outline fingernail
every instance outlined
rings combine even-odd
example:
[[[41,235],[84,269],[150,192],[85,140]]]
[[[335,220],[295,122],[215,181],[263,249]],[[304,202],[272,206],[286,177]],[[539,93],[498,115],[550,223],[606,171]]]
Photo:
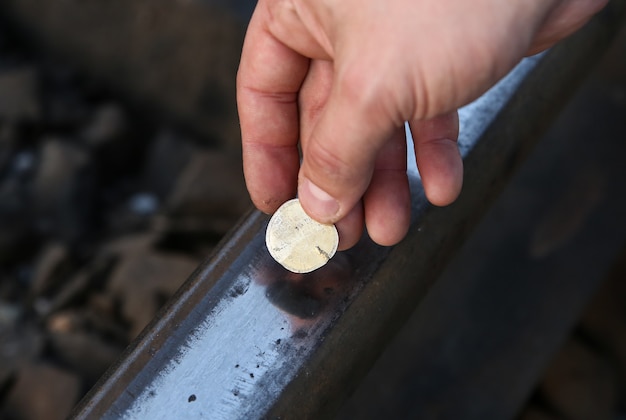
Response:
[[[301,183],[299,191],[299,199],[307,205],[307,209],[313,217],[322,221],[330,221],[334,219],[339,210],[339,203],[333,197],[316,185],[307,178],[305,178]]]

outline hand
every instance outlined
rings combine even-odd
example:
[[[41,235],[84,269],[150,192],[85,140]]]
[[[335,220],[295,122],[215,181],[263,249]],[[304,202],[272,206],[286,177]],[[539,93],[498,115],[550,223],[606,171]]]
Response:
[[[427,198],[435,205],[446,205],[454,201],[460,192],[462,183],[462,161],[456,145],[458,130],[457,108],[477,98],[507,73],[526,55],[541,51],[578,29],[596,12],[607,3],[602,0],[259,0],[245,39],[237,82],[237,95],[243,143],[244,174],[252,200],[260,210],[270,213],[297,193],[306,212],[318,221],[336,224],[340,234],[340,249],[350,248],[359,239],[364,222],[371,238],[383,246],[399,242],[409,229],[410,199],[406,174],[406,146],[403,125],[408,120],[414,137],[416,158]],[[298,146],[303,150],[301,164]]]

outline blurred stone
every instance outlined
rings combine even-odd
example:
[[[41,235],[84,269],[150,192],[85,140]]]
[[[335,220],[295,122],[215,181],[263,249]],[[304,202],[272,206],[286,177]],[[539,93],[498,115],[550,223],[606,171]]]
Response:
[[[17,324],[0,326],[0,371],[15,370],[28,363],[40,357],[44,346],[44,341],[42,333],[33,326],[24,322]]]
[[[101,341],[110,347],[119,351],[128,344],[129,340],[127,332],[124,325],[120,325],[115,308],[113,307],[103,310],[99,307],[90,304],[79,307],[74,306],[57,312],[50,315],[45,322],[46,330],[54,337],[61,337],[60,342],[66,341],[67,336],[86,335],[97,342]],[[105,298],[110,301],[111,306],[115,304],[110,294],[101,293],[100,296]],[[116,352],[108,352],[108,354],[112,354]]]
[[[159,200],[163,201],[176,185],[176,181],[194,154],[197,153],[196,148],[191,145],[190,141],[171,131],[167,130],[163,130],[156,136],[150,148],[150,152],[147,157],[144,164],[143,179],[144,191],[148,191],[156,195]]]
[[[5,328],[14,325],[21,315],[22,313],[21,306],[0,300],[0,328]]]
[[[212,247],[237,218],[240,206],[233,194],[229,171],[241,172],[239,155],[229,159],[233,167],[218,162],[222,156],[214,152],[211,159],[193,157],[209,144],[226,142],[239,147],[236,107],[225,106],[224,99],[234,106],[234,95],[223,94],[233,89],[240,44],[226,57],[222,34],[232,41],[229,23],[213,15],[215,23],[206,27],[207,7],[194,3],[141,1],[137,3],[99,3],[70,5],[78,14],[65,14],[67,1],[56,4],[30,3],[38,15],[62,20],[67,27],[86,24],[86,36],[96,35],[103,43],[84,45],[97,54],[119,41],[135,62],[128,64],[140,90],[130,81],[131,92],[140,92],[148,83],[161,98],[176,96],[187,103],[171,103],[181,119],[154,122],[135,99],[150,98],[145,92],[122,99],[139,107],[127,108],[110,93],[130,80],[122,65],[104,71],[96,82],[67,66],[48,62],[49,58],[32,60],[29,52],[20,50],[17,59],[7,62],[0,47],[1,76],[14,72],[13,82],[0,86],[14,89],[17,81],[27,88],[10,93],[29,100],[14,102],[8,95],[0,98],[0,418],[64,418],[80,392],[85,391],[119,355],[126,345],[154,316],[157,311],[197,267],[200,261],[176,248],[198,229],[211,235],[202,247]],[[113,19],[120,31],[111,39],[110,28],[94,27],[79,16],[85,5],[97,23],[108,18],[101,10],[131,12],[130,21],[119,15]],[[207,128],[183,133],[174,128],[189,117]],[[1,20],[10,19],[4,12],[21,6],[12,0],[0,1]],[[174,222],[164,207],[172,197],[177,217]],[[16,63],[25,63],[21,77],[16,70],[4,70]],[[219,197],[222,202],[211,209],[211,196]],[[72,42],[83,43],[86,38],[72,34]],[[214,177],[206,187],[201,184],[205,175]],[[51,395],[62,391],[71,402]],[[156,218],[162,219],[161,229],[154,228]],[[219,51],[206,49],[207,43],[218,46]],[[192,69],[192,77],[180,78],[177,73],[186,74]],[[213,42],[196,34],[209,33]],[[156,108],[163,108],[164,101],[155,101]],[[109,51],[120,54],[119,44]],[[214,219],[207,210],[221,214]],[[29,41],[37,41],[36,29]],[[143,70],[134,74],[138,62]],[[134,23],[143,28],[135,33]],[[31,386],[33,376],[40,382]],[[200,58],[198,51],[209,53]],[[0,25],[0,39],[5,29]]]
[[[70,331],[68,332],[52,332],[49,337],[50,351],[60,360],[66,365],[71,367],[74,370],[81,373],[90,383],[94,383],[118,357],[123,349],[121,346],[117,346],[95,333],[87,331]]]
[[[131,2],[114,2],[103,0],[84,2],[61,0],[2,0],[0,4],[0,11],[29,34],[29,38],[55,50],[84,68],[109,85],[126,92],[132,99],[168,114],[176,120],[192,126],[208,140],[238,150],[240,146],[235,97],[235,79],[244,33],[255,2],[251,1],[224,2],[153,0],[138,0]]]
[[[129,203],[129,207],[131,211],[139,215],[144,216],[148,216],[156,213],[159,207],[159,202],[156,196],[148,193],[137,193],[130,198]]]
[[[28,195],[21,178],[11,166],[15,166],[14,159],[10,159],[7,164],[8,170],[4,173],[4,177],[0,178],[0,263],[3,264],[17,258],[22,258],[27,255],[32,251],[33,245],[30,240],[34,230],[31,219],[29,218],[28,203]]]
[[[88,263],[77,270],[73,267],[69,270],[60,272],[57,277],[61,280],[54,293],[47,298],[45,303],[45,307],[37,307],[35,308],[40,316],[44,318],[57,311],[80,301],[83,296],[87,295],[90,289],[98,288],[104,281],[114,263],[115,256],[104,254],[100,254],[90,259]]]
[[[162,305],[180,286],[198,266],[199,261],[183,255],[156,252],[146,249],[125,255],[112,273],[109,284],[109,290],[122,301],[122,315],[132,324],[131,333],[134,338],[151,320]]]
[[[42,141],[43,145],[41,151],[39,167],[34,184],[35,194],[40,204],[55,203],[58,199],[68,187],[67,184],[72,178],[76,176],[76,171],[80,169],[87,161],[87,157],[84,152],[68,142],[57,138],[49,138]]]
[[[156,195],[146,192],[137,192],[130,197],[126,202],[117,206],[108,213],[109,222],[108,227],[111,232],[122,233],[135,233],[143,232],[150,229],[153,224],[153,218],[160,208],[160,201]]]
[[[76,236],[82,227],[82,221],[89,204],[89,198],[86,194],[81,196],[81,186],[86,180],[82,171],[88,162],[88,157],[86,153],[67,141],[55,138],[43,139],[40,157],[39,166],[33,182],[33,212],[38,218],[38,227],[46,233],[53,232],[58,233],[62,232],[65,236],[70,237]]]
[[[51,315],[47,322],[47,329],[51,332],[57,334],[64,334],[75,331],[83,324],[82,320],[80,315],[73,311],[65,311]]]
[[[68,415],[80,396],[81,382],[78,376],[68,371],[44,362],[29,363],[21,368],[17,374],[15,383],[7,397],[4,408],[0,413],[9,418],[28,420],[37,420],[41,419],[50,420],[65,419]]]
[[[617,391],[614,374],[608,361],[599,354],[595,353],[579,341],[570,339],[556,356],[546,371],[544,378],[539,386],[540,392],[554,409],[565,418],[570,420],[603,419],[612,419],[617,405]]]
[[[107,222],[106,227],[107,231],[114,235],[140,234],[145,231],[150,230],[153,223],[153,214],[137,213],[132,207],[130,201],[129,199],[107,212]]]
[[[17,153],[14,158],[13,165],[13,170],[16,174],[21,175],[29,172],[33,169],[35,162],[35,158],[32,153],[27,151],[22,151],[24,152]]]
[[[143,252],[151,247],[157,240],[159,236],[159,233],[151,232],[144,232],[142,233],[127,235],[116,238],[104,244],[101,249],[100,254],[119,258],[125,255]]]
[[[13,121],[26,121],[37,120],[40,114],[37,94],[38,84],[38,77],[37,72],[34,68],[26,67],[27,68],[5,69],[0,71],[0,120]]]
[[[178,223],[186,223],[191,225],[196,229],[212,229],[218,233],[222,234],[236,222],[251,205],[243,177],[243,172],[240,158],[228,154],[203,151],[195,153],[178,180],[177,184],[169,198],[166,206],[168,215]]]
[[[122,134],[126,126],[126,117],[121,107],[112,103],[102,105],[94,111],[89,120],[81,131],[80,137],[90,145],[97,146],[113,139]]]
[[[115,300],[111,294],[102,292],[97,292],[90,294],[89,299],[87,306],[93,309],[96,313],[101,314],[108,317],[113,317],[116,308],[116,304]]]
[[[69,262],[69,256],[65,245],[58,243],[49,243],[42,251],[36,261],[31,284],[31,296],[39,296],[48,292],[64,279],[59,277],[66,273],[63,272]]]
[[[96,332],[101,337],[111,344],[115,344],[115,346],[120,346],[120,350],[128,345],[130,341],[133,337],[129,337],[128,326],[121,318],[119,311],[118,302],[112,293],[101,294],[109,301],[111,306],[109,310],[93,305],[90,298],[90,303],[82,314],[84,324],[83,329],[90,332]]]

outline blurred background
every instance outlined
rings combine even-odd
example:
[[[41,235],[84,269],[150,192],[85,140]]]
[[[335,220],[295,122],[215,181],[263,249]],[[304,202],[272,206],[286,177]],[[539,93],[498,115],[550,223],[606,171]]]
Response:
[[[73,407],[250,206],[242,176],[235,98],[235,76],[245,27],[255,3],[251,1],[136,0],[132,1],[4,0],[0,5],[0,419],[63,419]],[[453,351],[445,367],[428,366],[428,355],[421,354],[429,321],[423,314],[440,314],[439,324],[462,325],[467,334],[479,329],[459,306],[464,287],[479,279],[489,279],[491,286],[473,304],[493,307],[489,314],[503,314],[479,351],[490,352],[489,337],[533,337],[533,330],[514,329],[530,318],[513,311],[513,303],[488,300],[491,291],[510,286],[511,301],[525,302],[523,288],[511,286],[559,278],[558,286],[525,310],[530,314],[557,314],[566,297],[580,292],[574,277],[586,279],[589,286],[578,300],[576,323],[555,333],[561,349],[550,356],[518,417],[524,419],[626,419],[626,126],[626,32],[623,28],[615,43],[580,89],[399,335],[340,413],[340,418],[431,418],[444,401],[436,377],[474,369],[499,372],[504,389],[517,383],[506,367],[476,366],[473,360]],[[427,335],[431,348],[450,349],[452,336],[436,330]],[[510,339],[510,352],[533,352],[527,341]],[[455,349],[463,348],[463,336],[458,335]],[[483,326],[495,321],[475,318]]]

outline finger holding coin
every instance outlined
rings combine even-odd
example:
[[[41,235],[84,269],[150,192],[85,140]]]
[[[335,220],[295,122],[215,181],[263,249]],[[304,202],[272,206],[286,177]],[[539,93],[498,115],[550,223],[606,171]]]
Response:
[[[325,265],[336,253],[339,241],[339,237],[336,227],[331,224],[323,224],[316,221],[306,214],[297,198],[286,202],[274,213],[268,224],[266,234],[266,244],[271,256],[280,264],[287,269],[295,273],[307,273],[315,270]]]

